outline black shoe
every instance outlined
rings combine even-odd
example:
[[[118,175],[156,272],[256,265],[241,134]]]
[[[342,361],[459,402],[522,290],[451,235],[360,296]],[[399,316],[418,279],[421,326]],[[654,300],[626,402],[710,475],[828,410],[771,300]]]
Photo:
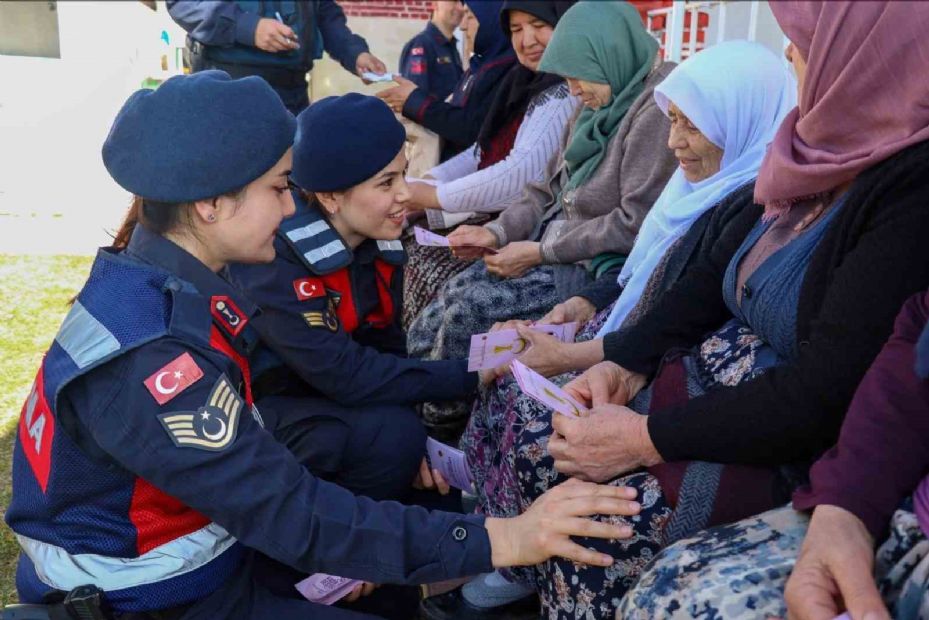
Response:
[[[540,616],[540,606],[538,596],[534,593],[518,600],[505,605],[491,608],[477,607],[469,603],[463,596],[460,587],[444,594],[423,599],[420,605],[420,620],[537,620]]]

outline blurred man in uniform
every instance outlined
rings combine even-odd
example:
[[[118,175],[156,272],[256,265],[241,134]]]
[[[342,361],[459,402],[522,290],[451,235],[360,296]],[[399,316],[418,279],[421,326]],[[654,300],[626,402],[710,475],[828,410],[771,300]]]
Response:
[[[385,64],[370,53],[366,41],[348,29],[344,12],[334,0],[300,0],[285,2],[259,2],[252,0],[233,0],[221,2],[198,0],[167,0],[167,7],[172,19],[188,32],[187,42],[193,72],[209,69],[221,69],[235,78],[257,75],[265,79],[279,95],[288,109],[296,115],[309,105],[307,74],[325,50],[347,70],[360,76],[365,72],[384,74],[387,70]]]
[[[457,47],[457,40],[452,33],[462,20],[465,7],[457,0],[434,0],[433,5],[433,15],[425,29],[408,42],[401,53],[400,62],[400,73],[430,95],[440,100],[444,100],[451,94],[463,73],[462,62]]]

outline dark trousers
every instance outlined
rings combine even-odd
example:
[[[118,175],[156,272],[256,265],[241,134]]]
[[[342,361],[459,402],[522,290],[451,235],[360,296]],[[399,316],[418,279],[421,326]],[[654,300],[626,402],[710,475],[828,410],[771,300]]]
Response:
[[[216,69],[226,71],[234,79],[255,75],[263,78],[268,82],[279,96],[288,110],[296,116],[309,106],[308,87],[305,71],[295,71],[278,68],[270,68],[247,65],[224,63],[213,61],[202,54],[202,46],[197,46],[196,50],[188,47],[191,70],[194,73],[205,70]]]
[[[314,475],[376,500],[417,501],[411,495],[411,485],[425,452],[426,435],[421,422],[411,406],[384,405],[355,408],[344,407],[324,398],[270,396],[260,399],[256,404],[266,429],[296,457]],[[302,598],[293,586],[306,575],[254,551],[241,570],[216,592],[187,610],[181,620],[224,618],[247,620],[271,618],[275,620],[357,620],[379,618],[402,620],[415,617],[418,601],[418,589],[410,586],[384,586],[353,604],[335,608],[314,604]]]
[[[397,593],[398,588],[383,587],[369,598],[373,600],[356,603],[369,611],[371,605],[382,601],[382,609],[401,604],[399,600],[404,597],[410,600],[403,611],[392,613],[376,610],[375,615],[333,606],[328,606],[312,603],[301,597],[294,587],[296,580],[284,567],[256,553],[252,553],[240,570],[220,588],[209,596],[191,606],[179,620],[373,620],[384,617],[383,612],[398,620],[415,617],[416,599],[410,597],[409,589]]]

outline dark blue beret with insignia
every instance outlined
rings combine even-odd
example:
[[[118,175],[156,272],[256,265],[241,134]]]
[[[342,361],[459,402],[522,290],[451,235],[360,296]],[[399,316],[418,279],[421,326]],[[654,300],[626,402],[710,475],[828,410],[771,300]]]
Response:
[[[295,137],[292,180],[304,190],[322,192],[346,190],[370,178],[389,164],[403,148],[406,137],[405,130],[386,103],[375,97],[352,93],[341,96],[327,97],[313,104],[297,116],[297,133]]]
[[[214,197],[242,188],[268,171],[292,145],[296,122],[279,97],[262,78],[252,77],[234,80],[225,72],[210,70],[187,76],[175,76],[166,81],[156,90],[142,89],[130,96],[117,115],[103,146],[102,153],[105,167],[119,185],[136,195],[159,202],[178,203]]]

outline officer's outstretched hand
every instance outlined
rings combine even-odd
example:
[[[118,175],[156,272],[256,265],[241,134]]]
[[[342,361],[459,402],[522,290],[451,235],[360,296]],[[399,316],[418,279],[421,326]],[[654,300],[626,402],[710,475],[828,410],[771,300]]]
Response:
[[[267,18],[263,18],[259,20],[255,33],[255,47],[267,52],[286,52],[299,48],[298,40],[294,31],[288,26],[273,19]]]
[[[490,540],[493,566],[500,567],[538,564],[554,556],[596,566],[610,566],[614,561],[611,556],[594,551],[572,541],[570,537],[575,536],[611,539],[623,539],[631,537],[633,532],[631,526],[618,523],[599,522],[585,517],[599,515],[634,516],[640,512],[641,506],[634,501],[637,491],[633,488],[601,485],[570,479],[542,495],[521,516],[506,519],[487,518],[485,524]]]
[[[369,52],[363,52],[356,58],[356,74],[360,76],[364,73],[369,72],[378,75],[383,75],[387,73],[387,67],[382,61]],[[368,80],[362,80],[366,83],[370,83]]]

